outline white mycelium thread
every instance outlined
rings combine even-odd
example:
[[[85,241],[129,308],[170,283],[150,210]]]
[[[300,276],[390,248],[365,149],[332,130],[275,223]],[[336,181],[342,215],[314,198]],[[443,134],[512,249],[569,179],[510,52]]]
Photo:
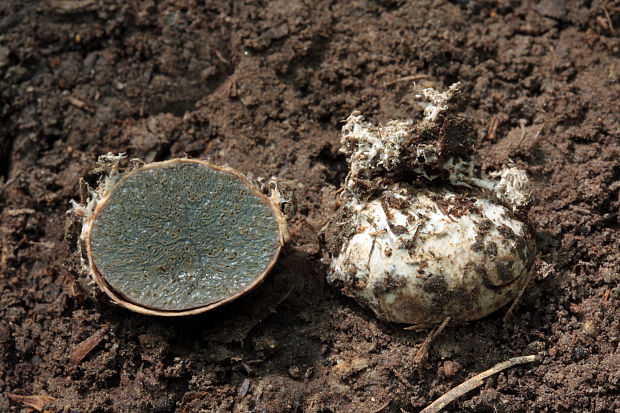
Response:
[[[451,85],[445,93],[441,93],[432,88],[427,88],[422,91],[423,95],[431,102],[425,105],[424,114],[425,116],[424,121],[429,122],[435,121],[440,113],[446,111],[448,108],[448,101],[459,92],[460,82],[458,82]]]
[[[341,150],[347,155],[350,165],[350,172],[352,177],[368,177],[375,171],[391,171],[397,168],[404,159],[401,155],[413,123],[412,121],[391,121],[386,125],[374,126],[368,122],[364,122],[364,117],[355,110],[347,119],[342,129]]]

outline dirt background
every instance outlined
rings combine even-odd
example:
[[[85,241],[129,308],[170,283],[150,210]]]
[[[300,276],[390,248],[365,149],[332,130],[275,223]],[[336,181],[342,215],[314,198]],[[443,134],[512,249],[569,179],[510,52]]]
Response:
[[[200,411],[415,412],[469,377],[515,355],[538,354],[542,361],[504,371],[449,407],[449,411],[501,412],[516,411],[619,411],[620,361],[619,338],[620,198],[620,3],[616,1],[398,1],[206,1],[3,0],[0,4],[0,412],[31,411],[33,406],[64,412],[196,412]],[[413,83],[442,89],[460,80],[467,98],[463,111],[476,124],[481,168],[494,171],[510,159],[528,171],[535,185],[535,201],[528,215],[537,232],[540,261],[533,281],[507,324],[502,322],[506,309],[465,326],[449,326],[432,345],[428,361],[421,367],[413,360],[428,331],[405,331],[402,326],[384,323],[327,285],[317,233],[337,206],[335,193],[345,177],[346,162],[338,150],[342,120],[357,109],[374,122],[421,116],[421,108],[413,93]],[[250,296],[202,316],[166,319],[137,315],[111,305],[76,270],[73,240],[64,237],[69,200],[78,198],[78,180],[92,168],[98,155],[109,151],[152,161],[187,155],[229,165],[254,176],[278,176],[295,187],[300,209],[291,223],[292,243],[266,282]]]

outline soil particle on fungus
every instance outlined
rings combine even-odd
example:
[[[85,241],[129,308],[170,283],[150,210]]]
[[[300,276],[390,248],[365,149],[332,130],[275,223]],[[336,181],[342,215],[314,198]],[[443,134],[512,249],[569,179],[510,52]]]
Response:
[[[620,121],[617,110],[620,93],[620,15],[617,2],[397,1],[357,2],[104,1],[0,2],[0,412],[19,412],[30,407],[6,395],[54,398],[44,408],[54,411],[262,411],[266,412],[419,411],[458,383],[516,355],[536,354],[542,362],[507,370],[448,406],[447,411],[619,411],[619,321],[620,215]],[[535,196],[527,214],[540,251],[530,284],[505,325],[502,311],[471,324],[447,327],[433,342],[425,366],[419,370],[415,357],[428,332],[407,331],[383,321],[325,284],[326,266],[317,235],[339,207],[336,194],[347,176],[346,158],[338,152],[342,126],[353,110],[359,110],[372,125],[424,116],[416,95],[422,87],[443,90],[458,81],[467,100],[459,102],[455,119],[471,122],[473,145],[480,156],[473,170],[489,174],[510,163],[527,172]],[[96,177],[86,175],[99,156],[110,152],[154,162],[187,156],[286,181],[296,192],[299,211],[289,224],[293,238],[261,288],[234,303],[190,319],[169,320],[133,314],[92,295],[73,248],[76,240],[63,238],[69,200],[79,198],[81,175],[94,188]],[[70,366],[71,352],[107,325],[106,334],[75,367]],[[335,249],[341,248],[334,233],[352,234],[359,230],[351,225],[324,235]],[[453,141],[437,127],[428,135],[411,135],[422,143],[443,136],[446,143]],[[363,177],[359,184],[373,188],[387,184]],[[487,247],[483,236],[469,243],[481,251]],[[447,213],[458,220],[458,211],[445,205]],[[385,285],[395,289],[397,277]],[[391,212],[400,209],[387,200]]]

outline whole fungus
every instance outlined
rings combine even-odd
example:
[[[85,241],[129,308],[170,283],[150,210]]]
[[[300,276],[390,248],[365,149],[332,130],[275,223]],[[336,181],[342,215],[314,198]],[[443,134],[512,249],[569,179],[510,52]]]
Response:
[[[92,279],[115,303],[137,312],[154,315],[173,316],[200,313],[235,299],[256,286],[274,266],[287,235],[286,222],[277,202],[277,193],[269,198],[240,173],[228,167],[220,167],[201,160],[175,159],[145,165],[124,173],[117,173],[117,161],[109,176],[99,186],[86,206],[74,204],[74,209],[83,219],[81,239]],[[109,155],[102,160],[119,160]]]
[[[342,148],[351,167],[341,193],[343,206],[321,233],[330,261],[328,282],[373,311],[384,320],[424,327],[439,323],[450,316],[456,323],[482,318],[513,300],[524,286],[535,257],[535,245],[531,229],[523,219],[531,193],[526,173],[512,166],[488,176],[474,174],[473,130],[468,121],[452,114],[450,101],[458,90],[458,83],[443,94],[428,90],[423,94],[431,99],[422,121],[391,121],[386,125],[377,127],[368,123],[355,111],[343,127]]]

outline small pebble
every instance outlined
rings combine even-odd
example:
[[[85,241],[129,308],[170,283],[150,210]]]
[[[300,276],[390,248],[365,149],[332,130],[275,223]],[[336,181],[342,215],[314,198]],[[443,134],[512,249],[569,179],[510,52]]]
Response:
[[[298,366],[291,366],[288,371],[290,376],[294,379],[300,379],[301,377],[301,371]]]
[[[0,68],[2,68],[8,65],[9,63],[9,58],[10,50],[6,47],[0,47]]]
[[[443,373],[444,377],[449,378],[451,378],[457,374],[461,367],[459,363],[457,362],[448,360],[444,362],[443,367]]]
[[[597,324],[596,323],[589,320],[585,320],[582,325],[582,328],[585,333],[589,336],[593,338],[595,338],[600,334],[600,330]]]
[[[246,377],[242,383],[239,391],[239,395],[242,397],[246,397],[245,396],[248,392],[250,384],[249,378],[248,380]]]

